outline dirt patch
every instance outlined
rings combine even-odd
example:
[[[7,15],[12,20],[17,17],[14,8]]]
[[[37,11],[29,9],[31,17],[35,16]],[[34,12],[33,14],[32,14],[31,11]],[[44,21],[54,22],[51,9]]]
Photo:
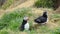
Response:
[[[4,10],[0,10],[0,19],[5,12]]]
[[[26,1],[28,0],[17,0],[13,2],[13,4],[8,8],[13,8],[25,2]]]
[[[29,7],[33,5],[35,0],[29,0],[13,8],[10,8],[5,11],[12,11],[18,9],[18,8]]]
[[[60,15],[60,6],[57,10],[56,8],[56,13],[59,13]]]

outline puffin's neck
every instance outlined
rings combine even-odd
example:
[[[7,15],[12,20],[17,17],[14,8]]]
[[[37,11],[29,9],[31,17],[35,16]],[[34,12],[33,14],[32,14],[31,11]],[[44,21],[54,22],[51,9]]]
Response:
[[[24,26],[27,22],[27,20],[23,20],[22,26],[23,24]]]
[[[44,15],[42,16],[47,18],[47,15],[46,14],[42,14]]]
[[[47,13],[45,11],[43,14],[44,15],[42,16],[47,18]]]

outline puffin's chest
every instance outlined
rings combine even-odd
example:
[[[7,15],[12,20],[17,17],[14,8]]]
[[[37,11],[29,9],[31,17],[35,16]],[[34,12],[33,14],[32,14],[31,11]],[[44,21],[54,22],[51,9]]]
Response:
[[[26,30],[29,30],[29,23],[26,23],[24,26],[25,31]]]

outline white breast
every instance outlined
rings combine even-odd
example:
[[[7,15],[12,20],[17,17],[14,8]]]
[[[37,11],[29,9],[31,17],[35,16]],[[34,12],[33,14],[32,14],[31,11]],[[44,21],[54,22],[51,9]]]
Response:
[[[24,30],[29,30],[29,23],[26,23],[24,27],[26,29]]]

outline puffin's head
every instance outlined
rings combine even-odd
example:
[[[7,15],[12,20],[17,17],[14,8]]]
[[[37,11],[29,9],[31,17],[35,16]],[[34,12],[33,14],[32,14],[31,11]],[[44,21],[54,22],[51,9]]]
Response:
[[[25,15],[24,20],[29,20],[29,18],[30,17],[26,16]]]
[[[47,19],[47,12],[45,12],[47,11],[43,12],[43,17],[46,17]]]

